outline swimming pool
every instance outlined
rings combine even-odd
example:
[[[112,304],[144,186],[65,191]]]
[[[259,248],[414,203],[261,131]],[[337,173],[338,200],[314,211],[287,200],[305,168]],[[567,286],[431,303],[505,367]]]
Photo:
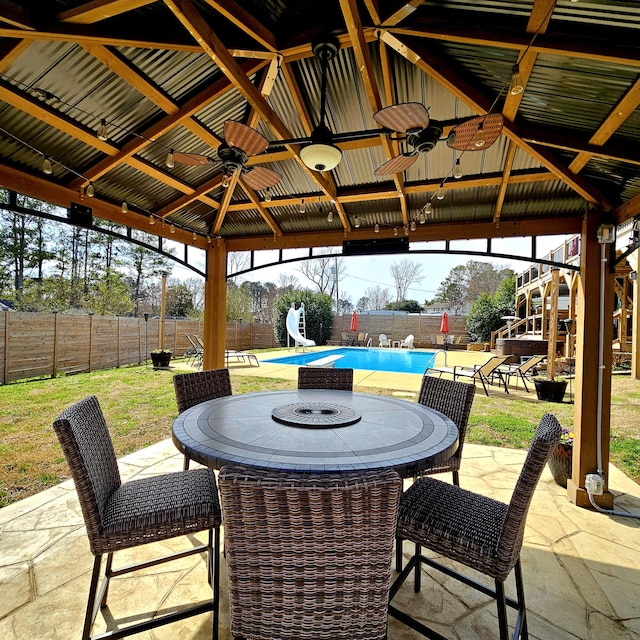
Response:
[[[303,365],[307,363],[327,356],[336,355],[343,356],[334,364],[338,368],[349,368],[365,370],[410,373],[422,374],[428,366],[433,366],[436,351],[419,351],[379,348],[358,348],[341,348],[319,352],[307,353],[299,353],[294,355],[266,360],[265,362],[286,364]]]

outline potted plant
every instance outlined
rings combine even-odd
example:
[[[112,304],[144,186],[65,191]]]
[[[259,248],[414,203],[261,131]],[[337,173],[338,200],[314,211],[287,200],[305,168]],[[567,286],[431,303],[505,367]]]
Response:
[[[563,400],[567,385],[567,380],[560,378],[556,379],[540,378],[534,378],[534,383],[538,399],[544,401],[563,403]]]
[[[563,427],[561,438],[559,443],[551,454],[548,460],[548,465],[555,481],[559,485],[566,488],[568,479],[571,478],[573,441],[574,436],[573,432]]]
[[[168,367],[172,356],[172,351],[164,349],[157,349],[150,352],[154,370],[155,368],[164,368]]]

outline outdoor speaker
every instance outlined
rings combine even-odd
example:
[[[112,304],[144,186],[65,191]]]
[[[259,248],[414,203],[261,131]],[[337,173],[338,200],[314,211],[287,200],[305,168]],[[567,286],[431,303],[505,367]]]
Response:
[[[67,213],[67,217],[70,223],[77,226],[90,229],[92,228],[92,209],[88,207],[72,202],[70,208]]]
[[[409,251],[409,240],[406,236],[401,238],[384,238],[368,240],[348,240],[343,242],[343,255],[348,256],[367,255],[404,253]]]

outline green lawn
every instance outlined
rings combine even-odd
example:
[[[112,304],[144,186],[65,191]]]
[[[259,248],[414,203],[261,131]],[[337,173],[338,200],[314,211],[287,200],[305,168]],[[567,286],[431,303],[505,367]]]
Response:
[[[67,406],[90,394],[97,395],[110,427],[117,455],[121,456],[169,437],[172,423],[177,414],[171,371],[155,371],[142,365],[77,375],[15,383],[0,387],[0,506],[4,506],[60,482],[68,477],[68,468],[51,425],[56,416]],[[493,396],[489,398],[478,392],[474,401],[467,441],[473,443],[520,448],[527,448],[540,417],[547,411],[555,414],[564,426],[571,427],[573,422],[573,405],[537,402],[533,393],[527,399]],[[627,377],[613,376],[611,460],[638,482],[640,475],[640,383]],[[288,380],[237,375],[232,374],[233,393],[294,388],[295,383]],[[388,395],[393,391],[381,389],[365,389],[370,392]]]

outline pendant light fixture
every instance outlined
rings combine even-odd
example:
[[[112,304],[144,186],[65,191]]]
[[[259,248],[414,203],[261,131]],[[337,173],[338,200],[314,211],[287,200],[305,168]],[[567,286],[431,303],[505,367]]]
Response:
[[[328,62],[336,56],[339,47],[334,41],[318,43],[314,48],[314,55],[320,60],[321,68],[321,99],[319,124],[313,131],[311,135],[311,143],[301,149],[300,156],[306,166],[313,170],[322,172],[334,169],[342,159],[342,151],[332,143],[333,135],[325,123],[326,115],[327,83],[327,74]]]

